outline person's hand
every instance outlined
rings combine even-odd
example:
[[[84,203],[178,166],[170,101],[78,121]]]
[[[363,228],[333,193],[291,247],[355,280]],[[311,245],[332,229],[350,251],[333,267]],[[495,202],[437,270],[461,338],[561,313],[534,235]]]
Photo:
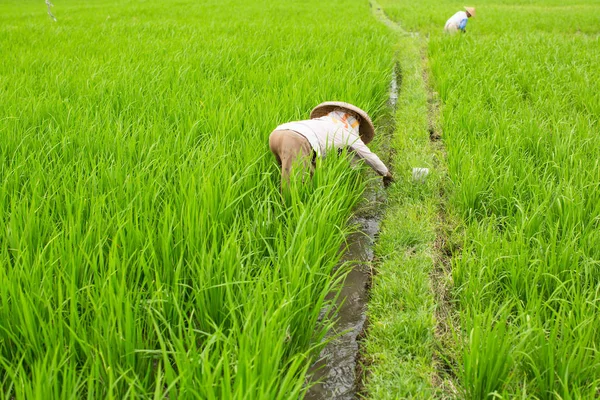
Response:
[[[387,174],[383,176],[383,184],[385,188],[389,187],[389,186],[394,180],[393,176],[388,172]]]

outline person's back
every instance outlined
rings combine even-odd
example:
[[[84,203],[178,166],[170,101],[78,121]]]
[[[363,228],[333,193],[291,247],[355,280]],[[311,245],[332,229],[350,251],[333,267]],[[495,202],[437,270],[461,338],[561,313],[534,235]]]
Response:
[[[384,177],[384,185],[388,185],[392,180],[389,170],[376,154],[370,151],[366,144],[373,138],[374,128],[370,119],[364,111],[348,103],[336,102],[324,102],[317,106],[311,113],[311,119],[286,123],[277,127],[271,134],[269,138],[270,147],[282,169],[282,184],[288,180],[292,162],[299,157],[303,160],[304,165],[314,169],[314,158],[319,157],[325,157],[329,150],[347,148],[364,161],[379,174]],[[307,161],[312,159],[312,163]]]
[[[287,123],[278,127],[279,130],[286,129],[298,132],[308,140],[319,157],[326,157],[328,150],[336,150],[346,148],[354,152],[379,174],[383,176],[389,172],[386,166],[381,161],[377,155],[372,152],[361,139],[358,133],[353,129],[348,128],[341,119],[337,119],[329,113],[329,115],[314,119]]]
[[[445,25],[444,30],[451,33],[461,31],[466,33],[466,26],[469,18],[475,15],[475,9],[471,7],[465,7],[465,11],[460,11],[456,12],[453,16],[449,18]]]

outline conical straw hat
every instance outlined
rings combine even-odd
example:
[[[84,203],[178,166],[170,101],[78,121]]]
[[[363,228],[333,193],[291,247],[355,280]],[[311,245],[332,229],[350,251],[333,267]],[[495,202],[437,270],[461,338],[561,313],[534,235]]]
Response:
[[[310,118],[312,119],[319,118],[339,108],[345,109],[356,114],[360,117],[359,133],[362,141],[366,144],[370,142],[374,137],[375,131],[372,121],[365,111],[351,104],[343,102],[333,101],[327,101],[318,105],[311,111]]]
[[[464,7],[467,12],[473,17],[475,17],[475,8],[473,7],[465,7],[467,6]]]

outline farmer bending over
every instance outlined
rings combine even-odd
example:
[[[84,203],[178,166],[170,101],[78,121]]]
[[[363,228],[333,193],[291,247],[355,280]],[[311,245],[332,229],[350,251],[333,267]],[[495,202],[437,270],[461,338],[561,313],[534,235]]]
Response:
[[[452,16],[446,23],[444,29],[446,32],[453,33],[460,31],[464,33],[466,32],[466,27],[468,19],[475,16],[475,8],[469,7],[465,7],[465,11],[459,11]]]
[[[338,150],[346,147],[364,161],[380,175],[383,176],[383,184],[387,187],[393,180],[392,175],[382,161],[365,145],[374,138],[374,127],[367,113],[361,109],[348,103],[331,101],[322,103],[315,107],[310,114],[310,120],[291,122],[279,126],[270,134],[269,141],[270,148],[282,169],[282,185],[289,180],[292,163],[299,157],[304,167],[309,169],[312,175],[314,169],[316,157],[325,157],[328,151],[333,149]]]

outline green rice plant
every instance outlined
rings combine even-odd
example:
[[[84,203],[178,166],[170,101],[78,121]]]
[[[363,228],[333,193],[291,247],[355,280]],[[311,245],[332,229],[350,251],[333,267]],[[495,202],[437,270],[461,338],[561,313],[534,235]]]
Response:
[[[463,365],[457,373],[461,378],[461,382],[464,382],[464,398],[479,399],[496,395],[502,390],[514,363],[515,343],[506,319],[509,315],[502,311],[497,314],[492,306],[484,313],[473,317],[466,321],[467,325],[463,327],[469,332],[468,339],[463,351]]]
[[[369,6],[350,0],[341,5],[358,9],[343,26],[327,17],[328,5],[311,2],[302,4],[235,2],[117,2],[105,0],[87,4],[63,0],[52,9],[58,21],[49,20],[45,6],[29,0],[0,4],[2,62],[0,66],[0,348],[0,388],[5,398],[299,398],[307,391],[306,372],[323,345],[323,339],[334,321],[318,317],[338,289],[348,266],[337,267],[352,210],[360,202],[366,180],[362,172],[350,170],[344,157],[328,157],[308,183],[293,182],[289,201],[282,201],[277,166],[268,149],[268,134],[280,123],[306,118],[311,108],[323,100],[338,99],[356,103],[378,120],[386,100],[387,81],[392,62],[390,36],[371,19],[363,17]]]
[[[600,117],[598,75],[598,3],[593,1],[547,2],[523,2],[507,0],[477,3],[477,16],[469,21],[466,35],[445,35],[442,24],[461,6],[449,2],[419,3],[380,1],[388,16],[399,21],[408,30],[415,30],[427,40],[427,55],[432,72],[433,89],[438,92],[442,103],[440,119],[448,162],[450,215],[458,215],[464,228],[459,249],[452,254],[453,298],[462,326],[457,330],[455,341],[464,355],[455,385],[473,398],[489,396],[508,398],[597,398],[599,385],[598,346],[600,339],[595,328],[600,320],[598,309],[598,224],[600,213],[598,192],[600,148],[596,139]],[[491,323],[498,314],[507,326]]]
[[[381,399],[413,398],[428,399],[441,394],[433,385],[435,370],[433,349],[435,342],[436,306],[429,279],[434,270],[434,252],[432,248],[436,235],[435,229],[438,222],[439,192],[444,173],[438,164],[442,154],[433,151],[429,146],[426,85],[423,81],[424,67],[420,51],[423,44],[420,40],[407,36],[401,36],[396,47],[396,70],[399,88],[397,108],[394,118],[397,132],[390,139],[390,152],[394,154],[393,167],[396,183],[387,190],[386,211],[381,222],[380,232],[375,249],[376,257],[375,270],[368,309],[368,325],[363,355],[366,372],[364,376],[367,397]],[[413,167],[430,167],[430,173],[424,182],[415,182],[410,174]]]

